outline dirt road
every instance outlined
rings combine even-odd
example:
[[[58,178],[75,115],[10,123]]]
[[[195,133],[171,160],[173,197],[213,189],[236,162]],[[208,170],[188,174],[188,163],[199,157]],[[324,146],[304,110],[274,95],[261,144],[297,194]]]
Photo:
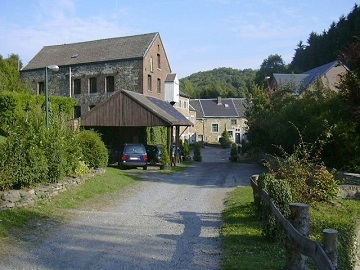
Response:
[[[52,269],[56,270],[73,269],[93,270],[98,269],[220,269],[221,249],[221,242],[219,238],[219,231],[221,224],[221,215],[227,193],[237,186],[249,184],[249,179],[252,174],[260,173],[262,169],[254,164],[235,164],[228,161],[229,149],[211,148],[202,149],[203,162],[194,164],[189,168],[182,172],[170,175],[160,174],[155,171],[142,172],[143,181],[127,190],[126,199],[120,198],[104,211],[76,211],[74,220],[65,227],[55,231],[38,246],[25,245],[14,253],[1,260],[0,269]]]

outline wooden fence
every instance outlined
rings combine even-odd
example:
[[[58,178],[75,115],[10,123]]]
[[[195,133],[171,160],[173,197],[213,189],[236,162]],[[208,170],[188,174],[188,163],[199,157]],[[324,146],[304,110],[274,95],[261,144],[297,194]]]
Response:
[[[305,236],[305,234],[298,231],[302,229],[297,227],[297,222],[291,222],[284,217],[271,200],[268,194],[259,188],[257,184],[258,175],[253,175],[250,182],[254,192],[254,196],[256,194],[269,205],[272,213],[275,217],[278,223],[282,228],[287,236],[288,242],[291,246],[293,250],[297,250],[299,253],[298,259],[291,258],[289,263],[289,257],[293,257],[293,254],[289,256],[289,250],[288,252],[287,269],[307,269],[307,258],[304,256],[310,257],[313,259],[318,269],[325,270],[337,270],[337,230],[325,229],[323,232],[323,243],[314,241]],[[291,209],[297,208],[308,209],[308,205],[304,204],[295,204],[297,203],[289,205]],[[299,268],[299,264],[300,260],[303,265]],[[308,223],[304,227],[310,227]],[[300,256],[305,258],[301,259]]]

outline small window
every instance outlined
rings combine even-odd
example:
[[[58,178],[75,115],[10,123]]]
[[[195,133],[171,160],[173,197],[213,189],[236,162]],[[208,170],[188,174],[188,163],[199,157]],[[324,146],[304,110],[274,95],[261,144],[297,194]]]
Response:
[[[161,69],[161,59],[160,54],[157,54],[157,65],[158,69]]]
[[[153,72],[153,57],[150,57],[150,72]]]
[[[237,125],[237,119],[231,119],[231,125]]]
[[[187,103],[188,102],[184,101],[184,108],[187,108]]]
[[[219,124],[212,124],[212,132],[217,133],[219,132]]]
[[[76,95],[81,94],[81,79],[75,79],[73,80],[73,84],[74,94]]]
[[[45,92],[45,86],[44,82],[39,82],[38,85],[38,94],[44,94]]]
[[[148,91],[152,91],[152,79],[151,75],[148,75]]]
[[[90,78],[89,81],[89,92],[92,93],[97,93],[97,78],[93,77],[95,78]]]
[[[107,76],[105,82],[105,86],[106,92],[114,92],[115,88],[114,90],[114,76]]]
[[[157,91],[159,95],[161,92],[161,79],[158,78],[157,81]]]
[[[233,138],[233,131],[228,131],[229,137],[232,138]]]
[[[78,118],[81,117],[81,106],[75,106],[74,109],[74,118]]]

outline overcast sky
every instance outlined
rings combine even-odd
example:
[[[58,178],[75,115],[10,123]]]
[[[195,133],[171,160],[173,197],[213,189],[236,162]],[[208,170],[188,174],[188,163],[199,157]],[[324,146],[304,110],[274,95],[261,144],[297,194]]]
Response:
[[[229,67],[239,69],[258,69],[263,61],[271,54],[280,54],[287,64],[291,62],[296,46],[301,39],[305,43],[312,31],[320,33],[328,29],[333,21],[337,22],[341,15],[347,15],[359,1],[350,0],[208,0],[59,0],[0,0],[0,54],[6,58],[12,53],[18,54],[25,65],[45,46],[148,33],[159,32],[173,72],[182,78],[196,72],[210,70],[221,67]]]

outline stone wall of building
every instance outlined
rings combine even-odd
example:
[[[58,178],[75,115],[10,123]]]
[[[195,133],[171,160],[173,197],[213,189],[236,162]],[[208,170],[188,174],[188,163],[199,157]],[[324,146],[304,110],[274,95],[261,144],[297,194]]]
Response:
[[[104,173],[106,169],[98,169],[82,177],[68,177],[61,181],[57,183],[26,189],[18,190],[14,190],[4,191],[0,192],[0,210],[3,209],[23,207],[32,206],[39,200],[49,200],[60,193],[65,191],[74,186],[80,185],[89,179],[97,175]]]

